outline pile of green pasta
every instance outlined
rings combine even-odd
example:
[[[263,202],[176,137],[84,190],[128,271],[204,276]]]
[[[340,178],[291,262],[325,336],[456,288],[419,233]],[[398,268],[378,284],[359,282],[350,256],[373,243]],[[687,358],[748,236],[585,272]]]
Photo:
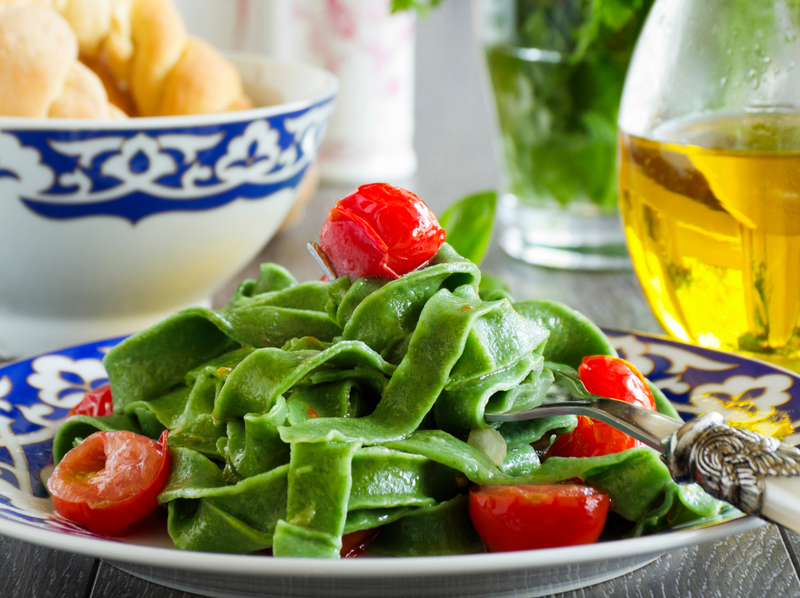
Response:
[[[542,301],[511,302],[504,292],[480,288],[480,270],[445,243],[428,267],[394,280],[340,278],[333,282],[297,283],[283,267],[263,264],[259,279],[244,282],[223,309],[189,308],[122,342],[108,353],[104,363],[112,385],[115,414],[103,417],[75,416],[67,420],[54,439],[55,460],[96,430],[131,430],[155,439],[167,427],[172,461],[170,476],[158,500],[168,508],[168,531],[178,548],[244,554],[272,547],[273,555],[338,558],[343,534],[381,526],[370,551],[395,556],[458,554],[485,550],[469,520],[466,494],[471,483],[549,483],[578,478],[609,493],[617,519],[631,522],[625,533],[636,535],[718,514],[724,506],[693,486],[675,485],[655,451],[640,448],[601,457],[540,460],[530,443],[574,428],[574,417],[566,416],[498,425],[509,451],[499,467],[466,440],[471,430],[488,428],[483,415],[535,407],[552,381],[549,361],[577,367],[583,355],[614,352],[603,333],[583,316],[561,305]],[[657,391],[659,410],[675,414]]]

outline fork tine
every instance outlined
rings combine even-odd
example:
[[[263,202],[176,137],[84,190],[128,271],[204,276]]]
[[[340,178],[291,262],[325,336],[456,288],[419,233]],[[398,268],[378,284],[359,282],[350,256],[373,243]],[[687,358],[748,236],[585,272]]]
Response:
[[[311,243],[307,243],[307,247],[315,261],[331,283],[338,278],[330,261],[318,244],[309,242]]]
[[[666,453],[665,443],[684,422],[635,406],[623,401],[591,394],[577,377],[567,372],[553,370],[556,382],[548,390],[541,405],[529,410],[514,413],[496,414],[485,414],[486,422],[500,422],[521,421],[557,415],[582,415],[601,421],[631,436],[662,453]]]

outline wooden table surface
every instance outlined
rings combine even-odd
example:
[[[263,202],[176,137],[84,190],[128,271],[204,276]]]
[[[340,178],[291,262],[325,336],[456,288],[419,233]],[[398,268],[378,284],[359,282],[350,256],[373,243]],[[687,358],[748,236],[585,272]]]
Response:
[[[417,177],[402,184],[419,194],[437,211],[467,193],[497,187],[498,171],[492,149],[494,125],[482,82],[482,73],[473,40],[469,1],[449,0],[418,24],[416,114],[417,132],[416,143],[420,165]],[[800,536],[769,525],[737,536],[665,554],[652,563],[620,578],[559,596],[578,597],[622,596],[637,597],[800,597]],[[0,596],[11,598],[44,597],[186,598],[193,596],[136,578],[100,560],[45,548],[0,536]],[[633,273],[575,273],[536,268],[511,260],[494,245],[481,267],[507,280],[516,298],[536,297],[564,301],[602,326],[661,333],[646,303]],[[289,267],[301,281],[320,276],[303,245],[315,237],[328,209],[350,189],[322,186],[310,203],[301,222],[276,237],[250,265],[217,295],[217,303],[223,303],[239,279],[254,276],[260,261],[274,261]]]

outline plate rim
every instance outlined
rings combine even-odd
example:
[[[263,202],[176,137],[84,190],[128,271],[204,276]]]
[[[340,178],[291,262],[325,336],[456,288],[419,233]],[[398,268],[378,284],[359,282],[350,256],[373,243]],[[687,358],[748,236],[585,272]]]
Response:
[[[214,553],[129,544],[117,540],[75,536],[65,533],[31,527],[21,523],[0,519],[0,533],[45,547],[109,561],[116,561],[165,569],[177,569],[219,574],[234,574],[251,576],[321,578],[433,576],[444,576],[463,573],[467,570],[481,575],[511,570],[537,569],[667,553],[680,548],[697,545],[755,529],[768,523],[753,516],[745,516],[700,528],[578,546],[498,553],[392,558],[340,559],[313,559],[314,567],[309,569],[309,559],[301,557],[274,558],[267,555]],[[596,549],[601,544],[604,550]]]

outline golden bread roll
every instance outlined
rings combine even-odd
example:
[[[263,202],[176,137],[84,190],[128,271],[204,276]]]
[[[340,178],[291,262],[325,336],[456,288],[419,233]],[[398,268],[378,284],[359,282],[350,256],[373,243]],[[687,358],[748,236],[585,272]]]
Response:
[[[114,105],[110,103],[104,87],[99,78],[89,69],[81,63],[76,61],[71,67],[68,73],[61,92],[51,104],[47,115],[52,118],[124,118],[125,114]]]
[[[104,0],[83,0],[76,2],[65,0],[52,0],[54,8],[58,10],[71,26],[78,40],[80,54],[93,56],[97,54],[107,34],[111,20],[114,3]]]
[[[243,90],[240,76],[233,65],[211,46],[187,34],[180,14],[170,0],[53,0],[55,6],[71,25],[77,36],[82,56],[96,73],[101,68],[112,74],[122,95],[129,94],[139,116],[160,116],[211,113],[253,107]],[[117,94],[108,92],[113,99]]]
[[[181,57],[188,41],[181,16],[169,0],[134,0],[130,18],[131,37],[134,49],[128,72],[127,80],[138,109],[143,116],[162,116],[161,109],[163,93],[168,79]]]
[[[0,15],[0,114],[11,116],[23,116],[46,117],[50,106],[60,93],[72,65],[77,57],[77,41],[68,24],[54,11],[35,5],[15,5],[1,10]]]
[[[12,116],[78,118],[115,118],[120,116],[119,111],[111,108],[102,84],[96,76],[78,61],[78,42],[70,26],[56,11],[40,2],[32,3],[12,2],[5,0],[0,3],[0,115]]]
[[[0,11],[13,6],[28,5],[32,4],[47,7],[51,9],[53,5],[51,0],[0,0]]]
[[[230,110],[251,108],[252,104],[244,94],[232,90],[241,90],[241,82],[239,74],[212,46],[199,39],[190,37],[178,62],[165,83],[160,108],[160,115],[173,115],[222,112]],[[197,76],[202,72],[205,76]]]
[[[129,116],[137,116],[138,114],[132,97],[129,90],[123,88],[118,84],[108,66],[97,59],[81,54],[79,57],[82,63],[96,74],[105,88],[110,103],[123,113]]]

